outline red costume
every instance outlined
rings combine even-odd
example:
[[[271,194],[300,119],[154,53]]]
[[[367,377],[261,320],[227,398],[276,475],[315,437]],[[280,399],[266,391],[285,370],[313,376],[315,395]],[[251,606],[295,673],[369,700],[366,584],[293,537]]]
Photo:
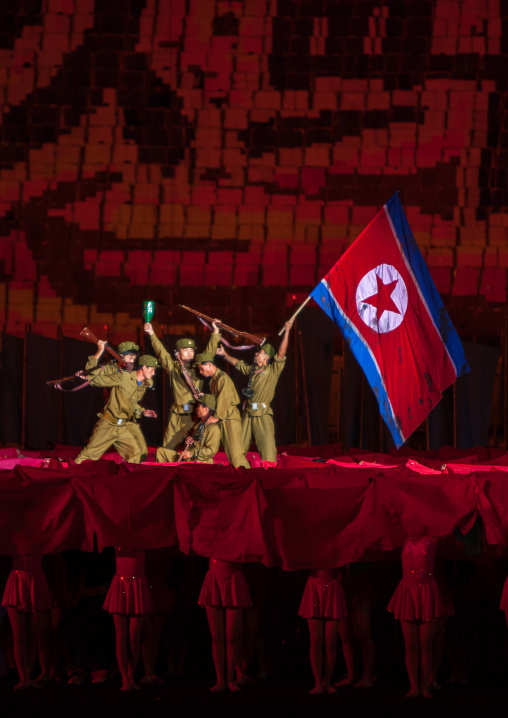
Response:
[[[144,571],[145,551],[129,551],[120,549],[115,549],[116,559],[116,573],[112,581],[104,603],[103,608],[111,613],[131,615],[138,615],[147,614],[152,612],[148,582]]]
[[[339,570],[334,568],[314,570],[310,572],[302,597],[298,613],[302,617],[308,619],[327,619],[338,620],[349,617],[343,588],[339,579]]]
[[[429,621],[435,618],[448,616],[453,614],[453,608],[444,598],[434,576],[434,568],[438,539],[434,537],[424,537],[406,541],[402,551],[402,560],[403,576],[396,589],[388,605],[388,610],[392,612],[396,619],[404,621]]]
[[[3,597],[2,605],[8,607],[14,607],[21,611],[32,612],[47,610],[51,608],[51,599],[46,578],[42,568],[42,556],[18,556],[13,558],[13,567],[7,580]]]
[[[228,608],[252,608],[252,601],[245,578],[238,564],[211,558],[209,568],[205,577],[198,600],[200,607],[208,606]]]

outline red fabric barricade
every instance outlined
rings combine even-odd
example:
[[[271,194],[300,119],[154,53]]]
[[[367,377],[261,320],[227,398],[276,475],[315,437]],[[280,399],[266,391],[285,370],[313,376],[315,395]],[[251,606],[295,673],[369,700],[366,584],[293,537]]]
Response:
[[[96,532],[99,551],[105,546],[119,546],[131,549],[140,549],[159,548],[177,544],[174,516],[173,487],[172,481],[176,470],[168,467],[143,467],[143,465],[118,465],[112,462],[100,462],[107,465],[107,469],[98,474],[95,468],[99,462],[90,462],[77,467],[83,470],[73,478],[73,485],[84,507],[87,523]]]
[[[6,555],[40,555],[46,553],[56,553],[70,548],[93,551],[93,528],[86,523],[83,505],[77,496],[72,483],[72,478],[67,472],[23,467],[17,467],[11,471],[0,472],[0,551]]]
[[[268,565],[272,563],[269,548],[266,543],[262,526],[265,520],[266,504],[259,482],[255,479],[255,473],[266,470],[235,470],[231,468],[209,467],[194,467],[183,467],[175,479],[175,516],[180,548],[185,553],[192,551],[203,556],[232,561],[260,562]]]
[[[202,465],[154,466],[117,464],[107,461],[90,462],[67,468],[50,469],[21,466],[0,473],[0,551],[10,555],[53,553],[70,548],[93,551],[95,532],[99,548],[113,545],[139,549],[157,548],[179,544],[182,551],[234,561],[254,561],[290,570],[337,566],[379,556],[380,552],[400,547],[408,538],[424,535],[452,537],[457,528],[465,534],[480,515],[489,545],[508,544],[508,476],[505,466],[431,462],[436,468],[423,465],[423,457],[396,468],[374,462],[341,466],[298,460],[298,468],[235,470],[230,467]]]

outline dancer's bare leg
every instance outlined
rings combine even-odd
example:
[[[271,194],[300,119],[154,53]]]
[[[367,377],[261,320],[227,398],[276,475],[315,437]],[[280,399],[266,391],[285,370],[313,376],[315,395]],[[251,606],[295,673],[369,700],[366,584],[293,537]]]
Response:
[[[307,620],[310,637],[310,651],[309,656],[315,683],[314,688],[309,692],[312,694],[320,694],[324,693],[323,682],[323,653],[324,631],[324,620],[311,618]]]
[[[118,614],[113,614],[115,630],[115,644],[116,656],[122,680],[122,691],[126,691],[131,690],[129,678],[129,674],[128,651],[127,647],[128,643],[129,619],[128,615]]]
[[[432,694],[429,689],[429,686],[431,678],[433,661],[432,660],[432,650],[436,619],[429,621],[422,621],[419,625],[420,666],[420,689],[421,695],[427,698],[432,698]]]
[[[129,646],[128,671],[129,681],[132,689],[138,689],[139,687],[135,681],[135,674],[139,659],[142,629],[146,621],[146,615],[136,615],[134,616],[129,616]]]
[[[224,613],[224,609],[210,606],[206,606],[206,613],[211,633],[212,645],[212,656],[217,678],[216,684],[210,690],[213,692],[223,691],[226,689],[225,668],[225,633],[224,624],[225,618]]]
[[[340,687],[353,684],[355,671],[354,660],[353,633],[351,623],[348,617],[339,621],[339,631],[341,639],[344,658],[346,665],[347,677],[333,684],[337,687]]]
[[[429,687],[434,690],[439,690],[443,687],[437,682],[437,675],[441,665],[442,658],[444,647],[444,642],[445,630],[447,621],[447,617],[442,617],[434,619],[434,632],[432,644],[432,667]]]
[[[420,695],[419,666],[419,627],[417,622],[411,621],[405,621],[401,620],[401,625],[405,646],[405,663],[410,683],[410,689],[405,697],[415,697]]]
[[[355,607],[351,617],[354,631],[360,645],[360,649],[362,660],[362,675],[359,681],[355,683],[355,687],[364,687],[368,688],[373,687],[375,679],[374,671],[375,659],[375,648],[371,633],[371,608],[369,600],[365,600]]]
[[[241,655],[242,627],[243,609],[227,608],[225,610],[226,636],[226,651],[227,681],[229,690],[233,692],[240,690],[240,686],[235,682],[235,670],[239,667],[241,668]]]
[[[339,630],[339,620],[325,619],[324,622],[324,658],[323,681],[323,688],[326,693],[335,693],[336,689],[331,684],[332,675],[335,668],[337,653],[337,642]]]
[[[154,673],[155,667],[159,652],[160,640],[160,634],[167,618],[167,614],[163,612],[157,612],[146,616],[146,620],[143,628],[141,642],[141,654],[143,659],[144,671],[144,675],[140,682],[141,685],[163,684],[164,682],[161,678]]]
[[[49,610],[36,612],[33,614],[34,634],[37,645],[39,660],[41,668],[41,673],[36,681],[42,682],[50,680],[51,668],[50,639],[51,627]]]
[[[7,606],[7,610],[13,636],[13,648],[14,658],[20,681],[15,687],[15,689],[21,689],[28,688],[30,684],[31,666],[29,669],[27,653],[27,634],[26,615],[21,611],[14,607]]]
[[[152,614],[152,627],[151,650],[152,655],[151,658],[151,669],[153,682],[158,683],[163,683],[165,682],[154,673],[157,660],[159,654],[160,642],[160,635],[169,615],[165,612],[159,611]]]
[[[147,615],[143,629],[141,639],[141,653],[143,661],[144,671],[144,675],[139,683],[143,685],[151,685],[153,682],[153,668],[154,664],[153,653],[153,638],[154,630],[153,621],[154,615]]]

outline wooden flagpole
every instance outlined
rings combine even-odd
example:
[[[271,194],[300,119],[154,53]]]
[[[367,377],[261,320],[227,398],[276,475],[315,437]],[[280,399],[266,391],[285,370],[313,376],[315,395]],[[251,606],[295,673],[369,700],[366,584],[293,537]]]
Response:
[[[311,296],[309,295],[306,299],[300,306],[294,314],[290,317],[289,321],[293,320],[297,316],[310,300]],[[278,332],[278,336],[282,335],[284,331],[284,327]]]

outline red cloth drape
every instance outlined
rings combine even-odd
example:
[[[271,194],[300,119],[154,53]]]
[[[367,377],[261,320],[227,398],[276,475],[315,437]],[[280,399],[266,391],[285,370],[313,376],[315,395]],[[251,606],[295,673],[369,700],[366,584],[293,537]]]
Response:
[[[359,452],[348,461],[318,462],[288,456],[279,464],[287,468],[238,470],[220,465],[126,465],[107,461],[87,462],[78,466],[43,468],[19,465],[10,470],[0,471],[0,553],[13,555],[53,553],[71,548],[92,551],[95,537],[99,548],[111,545],[140,549],[177,545],[183,551],[233,561],[254,561],[291,570],[336,566],[379,556],[381,552],[399,547],[410,537],[421,535],[453,537],[456,529],[465,534],[480,515],[489,545],[508,546],[508,471],[502,457],[491,460],[497,464],[460,463],[461,458],[436,458],[371,455],[367,462]]]

